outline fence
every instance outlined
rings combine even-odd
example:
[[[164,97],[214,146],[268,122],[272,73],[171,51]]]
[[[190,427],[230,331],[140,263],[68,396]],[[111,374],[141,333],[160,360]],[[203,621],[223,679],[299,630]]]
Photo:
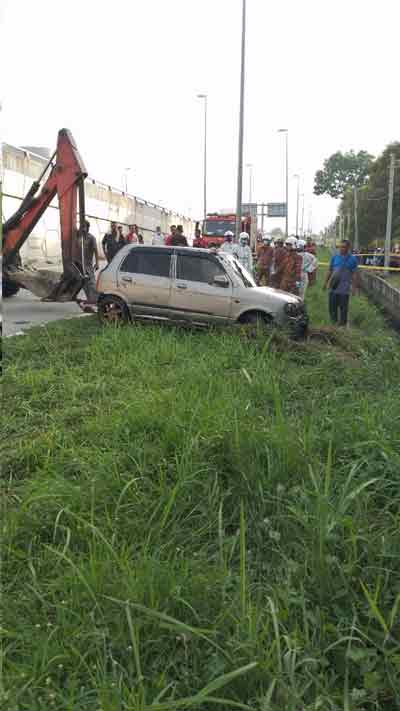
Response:
[[[400,326],[400,290],[395,288],[382,278],[370,272],[362,271],[360,275],[361,284],[363,289],[372,300],[384,309],[389,316],[394,319],[395,323]]]

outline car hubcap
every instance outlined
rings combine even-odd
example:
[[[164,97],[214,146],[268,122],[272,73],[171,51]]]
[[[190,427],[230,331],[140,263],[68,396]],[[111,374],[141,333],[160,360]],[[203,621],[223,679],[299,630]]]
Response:
[[[123,319],[123,310],[121,305],[116,303],[105,304],[105,306],[103,309],[103,319],[109,323],[120,323]]]

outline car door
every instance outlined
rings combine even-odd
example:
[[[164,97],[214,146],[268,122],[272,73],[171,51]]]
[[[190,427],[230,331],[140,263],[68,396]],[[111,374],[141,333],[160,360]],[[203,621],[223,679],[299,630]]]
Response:
[[[208,254],[198,254],[183,250],[178,250],[176,258],[176,267],[171,292],[171,309],[174,314],[189,320],[212,322],[229,319],[231,312],[232,290],[232,283],[222,266],[215,256]],[[225,286],[215,284],[214,277],[225,277],[227,282]]]
[[[131,249],[122,261],[118,271],[118,286],[120,292],[133,312],[151,315],[161,315],[168,310],[170,304],[171,282],[171,264],[172,250],[165,248],[149,248],[138,246]]]

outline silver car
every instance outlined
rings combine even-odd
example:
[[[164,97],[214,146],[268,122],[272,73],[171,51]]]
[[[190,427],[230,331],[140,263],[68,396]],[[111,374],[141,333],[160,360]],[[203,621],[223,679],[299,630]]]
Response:
[[[234,257],[219,252],[183,247],[158,247],[129,245],[120,250],[109,265],[101,271],[96,285],[99,293],[98,306],[100,319],[105,322],[122,322],[134,319],[151,319],[184,322],[197,325],[238,323],[271,324],[289,328],[299,335],[305,334],[308,321],[303,302],[296,296],[273,288],[257,286],[253,278]]]

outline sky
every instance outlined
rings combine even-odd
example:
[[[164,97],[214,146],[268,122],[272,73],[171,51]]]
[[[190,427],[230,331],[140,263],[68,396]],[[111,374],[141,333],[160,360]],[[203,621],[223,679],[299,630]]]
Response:
[[[59,128],[71,129],[91,177],[122,188],[127,177],[129,192],[199,219],[203,210],[203,104],[196,94],[208,93],[208,211],[233,208],[236,203],[241,17],[241,0],[68,0],[0,0],[0,139],[18,145],[44,145],[54,148]],[[297,173],[305,199],[305,226],[319,232],[334,218],[337,203],[329,198],[313,196],[313,177],[326,158],[337,150],[364,149],[377,156],[391,141],[400,140],[400,95],[398,41],[400,1],[394,0],[247,0],[246,77],[244,162],[253,165],[253,200],[260,202],[285,201],[284,135],[276,132],[279,128],[289,129],[289,231],[295,232]],[[243,201],[249,198],[249,169],[244,171]],[[283,221],[267,220],[266,229],[283,225]]]

